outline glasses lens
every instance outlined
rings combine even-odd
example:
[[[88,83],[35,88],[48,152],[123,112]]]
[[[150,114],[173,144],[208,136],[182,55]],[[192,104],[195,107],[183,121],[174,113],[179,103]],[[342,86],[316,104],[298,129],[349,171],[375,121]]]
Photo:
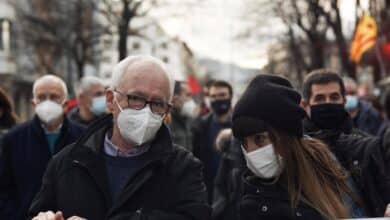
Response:
[[[146,99],[142,97],[132,95],[128,95],[128,103],[130,108],[139,110],[145,107],[146,103]]]
[[[152,102],[154,101],[150,102],[151,111],[156,114],[160,114],[161,115],[166,113],[168,109],[168,104],[163,102]]]

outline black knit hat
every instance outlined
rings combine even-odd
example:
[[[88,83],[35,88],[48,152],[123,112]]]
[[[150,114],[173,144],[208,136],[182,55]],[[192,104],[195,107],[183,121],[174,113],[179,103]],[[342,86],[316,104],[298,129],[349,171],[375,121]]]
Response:
[[[269,127],[282,130],[294,135],[301,137],[303,133],[302,119],[307,115],[300,105],[301,95],[295,90],[294,90],[290,82],[286,79],[278,76],[261,74],[257,76],[252,80],[240,99],[235,106],[233,114],[233,133],[236,138],[241,139],[247,136],[268,130]]]

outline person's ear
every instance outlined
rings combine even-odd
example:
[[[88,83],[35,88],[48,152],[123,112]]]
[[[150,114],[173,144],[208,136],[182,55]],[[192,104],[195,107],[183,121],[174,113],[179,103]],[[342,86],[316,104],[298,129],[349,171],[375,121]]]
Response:
[[[114,92],[112,90],[108,89],[105,91],[106,101],[106,107],[109,113],[110,111],[110,113],[114,112],[115,107],[115,103]]]
[[[170,125],[172,122],[172,117],[170,112],[169,111],[164,115],[163,120],[165,124]]]
[[[85,105],[86,101],[86,95],[82,93],[80,93],[77,97],[79,105]]]
[[[308,102],[309,101],[307,101],[303,99],[301,99],[300,106],[306,111],[307,115],[310,115],[310,106]]]
[[[38,103],[36,103],[34,98],[31,99],[31,104],[33,108],[35,108],[37,104]]]
[[[64,101],[62,105],[65,110],[69,102],[68,98],[67,100]]]

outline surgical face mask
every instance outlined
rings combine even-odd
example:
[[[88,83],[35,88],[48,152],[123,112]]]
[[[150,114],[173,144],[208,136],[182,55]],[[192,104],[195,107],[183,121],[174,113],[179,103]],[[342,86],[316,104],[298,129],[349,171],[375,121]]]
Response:
[[[257,176],[261,178],[269,179],[275,177],[281,173],[283,164],[282,157],[275,153],[273,145],[269,144],[256,150],[249,153],[242,147],[243,152],[247,163],[247,167]]]
[[[315,105],[310,107],[310,119],[318,128],[323,129],[332,129],[330,130],[338,129],[343,125],[348,117],[349,117],[347,112],[345,111],[344,106],[343,104],[318,104],[320,105]]]
[[[182,115],[189,118],[195,118],[197,115],[197,107],[195,101],[193,99],[187,100],[189,101],[184,102],[181,111],[181,115]]]
[[[104,96],[100,96],[92,99],[92,104],[91,109],[90,109],[93,114],[97,116],[101,115],[106,112],[106,97]]]
[[[358,106],[358,97],[354,95],[347,95],[346,98],[345,109],[349,111],[356,109]]]
[[[148,105],[140,110],[136,110],[128,108],[123,110],[120,106],[116,100],[115,101],[119,108],[120,112],[117,119],[117,123],[121,136],[129,143],[134,143],[137,145],[141,145],[152,140],[161,126],[162,125],[163,117],[159,115],[152,113]]]
[[[50,124],[62,117],[63,113],[63,109],[62,105],[59,104],[50,100],[46,100],[36,105],[35,111],[38,116],[44,123],[49,124]]]

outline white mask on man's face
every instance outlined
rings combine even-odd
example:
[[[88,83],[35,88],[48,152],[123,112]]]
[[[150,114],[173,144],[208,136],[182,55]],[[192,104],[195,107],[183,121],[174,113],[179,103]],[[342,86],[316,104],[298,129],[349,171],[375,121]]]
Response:
[[[192,99],[191,99],[184,102],[181,110],[181,114],[184,116],[191,118],[196,118],[197,114],[197,106],[194,100]]]
[[[127,142],[131,143],[135,143],[136,145],[140,145],[147,142],[151,141],[155,136],[157,132],[162,125],[163,117],[152,112],[148,105],[140,110],[131,109],[131,108],[122,109],[116,99],[115,101],[117,105],[120,110],[117,120],[117,124],[121,135]]]
[[[271,144],[260,148],[251,152],[247,153],[245,149],[242,146],[242,151],[245,157],[247,163],[247,167],[258,177],[268,179],[273,178],[280,174],[282,170],[283,158],[275,153],[273,145]]]
[[[40,119],[41,120],[45,123],[48,124],[50,124],[62,117],[64,113],[62,105],[50,100],[46,100],[36,105],[35,110],[36,113]]]

